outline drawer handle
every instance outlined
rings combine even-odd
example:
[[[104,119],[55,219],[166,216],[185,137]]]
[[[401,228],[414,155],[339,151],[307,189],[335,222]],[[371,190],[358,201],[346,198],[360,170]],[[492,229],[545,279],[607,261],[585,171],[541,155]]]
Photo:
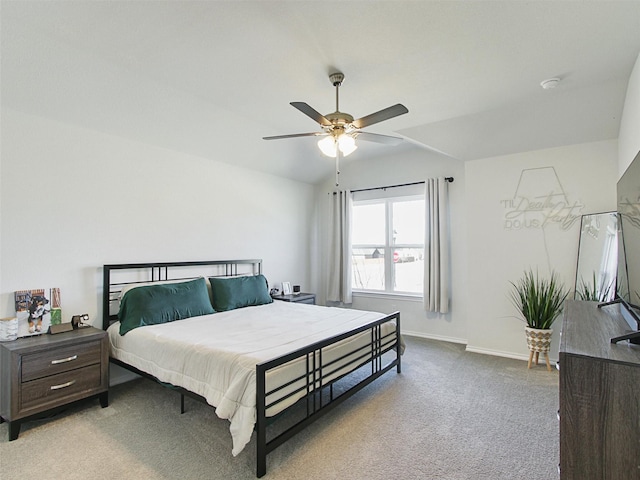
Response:
[[[53,390],[57,390],[62,389],[68,387],[72,385],[77,381],[75,380],[73,380],[62,384],[56,385],[51,386],[50,389]]]
[[[56,360],[52,360],[50,364],[55,365],[72,361],[77,359],[79,357],[76,355],[71,356],[66,358]]]

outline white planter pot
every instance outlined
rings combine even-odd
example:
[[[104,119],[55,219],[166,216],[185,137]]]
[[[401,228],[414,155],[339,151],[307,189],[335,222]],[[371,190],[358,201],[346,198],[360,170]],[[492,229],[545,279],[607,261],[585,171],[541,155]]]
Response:
[[[536,329],[525,326],[525,333],[528,347],[530,351],[528,364],[528,368],[531,368],[532,361],[535,360],[535,365],[538,365],[539,354],[543,353],[545,356],[547,368],[551,372],[551,368],[548,356],[553,332],[553,329]]]

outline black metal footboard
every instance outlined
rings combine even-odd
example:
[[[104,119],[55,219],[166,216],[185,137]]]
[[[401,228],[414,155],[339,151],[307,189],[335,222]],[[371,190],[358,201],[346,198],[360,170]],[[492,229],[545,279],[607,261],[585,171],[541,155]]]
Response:
[[[394,367],[401,373],[400,318],[399,311],[383,318],[356,329],[324,340],[300,349],[278,358],[256,365],[257,407],[256,431],[257,435],[257,478],[266,475],[266,456],[276,448],[348,398]],[[305,403],[300,420],[269,437],[267,431],[273,424],[267,416],[269,410],[289,410],[301,403]],[[276,387],[268,387],[268,373],[293,362],[301,362],[305,364],[304,373]],[[327,351],[341,342],[347,342],[362,337],[367,337],[363,345],[358,342],[337,358],[329,358]],[[395,322],[395,327],[385,334],[383,325]],[[342,385],[352,381],[346,389]],[[294,401],[295,405],[287,406]]]

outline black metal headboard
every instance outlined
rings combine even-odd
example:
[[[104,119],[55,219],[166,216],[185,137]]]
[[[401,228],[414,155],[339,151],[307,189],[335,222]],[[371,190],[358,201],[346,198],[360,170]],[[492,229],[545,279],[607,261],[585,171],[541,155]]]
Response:
[[[117,320],[117,312],[112,314],[112,307],[119,305],[120,295],[122,288],[136,284],[172,280],[183,280],[201,277],[256,275],[262,273],[262,259],[245,259],[243,260],[224,260],[202,261],[143,263],[119,264],[103,265],[103,329],[106,330],[113,321]]]

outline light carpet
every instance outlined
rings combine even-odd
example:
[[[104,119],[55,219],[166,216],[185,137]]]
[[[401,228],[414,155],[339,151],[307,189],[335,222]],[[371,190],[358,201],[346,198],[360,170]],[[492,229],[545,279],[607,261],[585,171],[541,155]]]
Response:
[[[269,455],[265,479],[405,479],[481,480],[558,479],[558,373],[548,372],[543,365],[528,370],[526,362],[465,352],[463,345],[408,337],[401,374],[389,372]],[[238,457],[232,457],[228,422],[217,418],[214,409],[192,399],[186,399],[186,414],[179,414],[179,395],[148,380],[141,379],[111,388],[109,408],[101,409],[97,400],[84,402],[54,416],[23,424],[18,440],[9,443],[7,424],[0,424],[0,476],[1,480],[48,479],[189,479],[234,480],[255,478],[255,437]]]

